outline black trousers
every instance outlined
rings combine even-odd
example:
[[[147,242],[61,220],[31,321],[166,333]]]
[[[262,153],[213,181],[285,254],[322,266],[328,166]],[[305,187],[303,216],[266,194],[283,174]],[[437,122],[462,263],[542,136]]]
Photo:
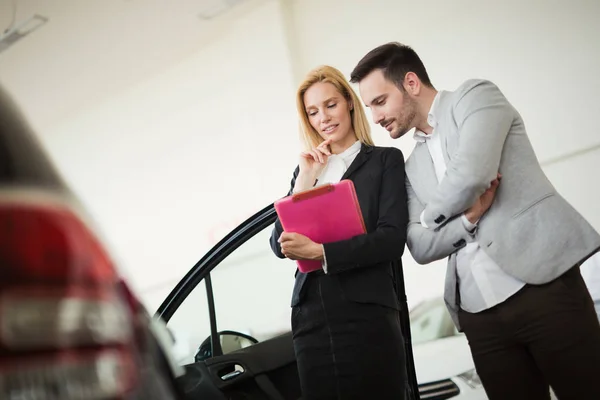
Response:
[[[555,280],[545,285],[527,285],[506,301],[497,306],[479,313],[459,312],[459,321],[469,341],[476,368],[490,400],[545,400],[549,399],[549,384],[560,400],[600,400],[600,324],[594,309],[594,305],[577,266]]]
[[[403,338],[400,327],[399,311],[376,304],[362,304],[346,300],[337,280],[322,274],[310,274],[304,286],[303,301],[292,309],[292,327],[295,350],[303,396],[302,400],[325,399],[347,400],[352,399],[388,399],[401,400],[405,399],[406,382],[406,363]]]

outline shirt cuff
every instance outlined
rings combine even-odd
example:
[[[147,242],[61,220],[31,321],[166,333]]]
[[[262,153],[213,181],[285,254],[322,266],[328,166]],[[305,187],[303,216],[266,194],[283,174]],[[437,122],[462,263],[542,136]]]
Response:
[[[327,268],[327,263],[325,249],[323,245],[323,253],[322,268],[325,274],[327,274],[328,273]]]
[[[478,219],[474,224],[469,221],[465,214],[462,214],[461,219],[466,230],[470,232],[470,233],[474,232],[477,227],[477,223],[480,221]]]
[[[420,222],[423,227],[427,229],[428,227],[426,223],[425,224],[424,215],[425,210],[424,209],[420,215]]]

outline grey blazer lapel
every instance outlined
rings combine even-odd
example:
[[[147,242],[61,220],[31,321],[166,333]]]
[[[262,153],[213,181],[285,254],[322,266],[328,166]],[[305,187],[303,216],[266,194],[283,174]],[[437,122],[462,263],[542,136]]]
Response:
[[[441,134],[443,133],[441,132],[437,132],[435,133],[441,135],[440,139],[444,160],[446,165],[448,165],[450,161],[450,154],[453,153],[453,148],[454,148],[453,144],[448,142],[448,135]]]
[[[406,173],[409,179],[411,185],[421,202],[426,204],[434,193],[438,184],[432,159],[425,143],[418,143],[414,149],[410,157],[410,162],[406,162]]]
[[[448,115],[447,109],[451,106],[449,96],[448,98],[449,93],[445,91],[440,91],[438,95],[439,97],[434,113],[438,123],[435,129],[435,134],[440,135],[440,141],[443,155],[446,165],[450,164],[451,157],[456,151],[457,142],[450,136],[448,131],[443,129],[448,127],[448,122],[442,119]]]

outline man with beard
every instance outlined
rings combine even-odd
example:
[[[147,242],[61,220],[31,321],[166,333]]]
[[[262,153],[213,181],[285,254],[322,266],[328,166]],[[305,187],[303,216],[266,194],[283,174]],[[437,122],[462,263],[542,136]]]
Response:
[[[455,324],[467,336],[478,374],[490,399],[549,399],[549,384],[560,399],[600,399],[600,328],[592,300],[578,268],[591,257],[599,257],[600,235],[555,189],[542,171],[526,132],[522,118],[495,84],[485,80],[467,80],[454,91],[436,91],[423,64],[413,48],[397,43],[388,43],[373,50],[363,57],[351,74],[351,81],[359,84],[360,96],[372,113],[374,122],[385,128],[392,138],[399,138],[414,128],[416,145],[406,164],[409,209],[408,246],[414,259],[422,265],[448,256],[444,298]]]

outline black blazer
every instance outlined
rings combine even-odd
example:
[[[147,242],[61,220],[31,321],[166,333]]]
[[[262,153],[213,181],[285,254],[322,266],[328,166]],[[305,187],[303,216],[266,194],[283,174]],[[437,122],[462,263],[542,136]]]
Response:
[[[353,180],[366,227],[367,233],[348,240],[323,244],[327,260],[328,272],[332,279],[338,279],[346,297],[350,300],[363,303],[373,303],[399,309],[395,288],[393,270],[393,261],[400,261],[404,251],[406,241],[408,218],[408,210],[405,183],[404,156],[398,148],[368,146],[363,144],[359,153],[342,178]],[[292,306],[298,305],[303,299],[302,288],[308,276],[297,270],[295,284],[292,296]],[[272,250],[279,258],[285,258],[277,241],[283,230],[281,222],[277,218],[270,240]],[[293,175],[289,196],[292,191],[299,171],[298,166]]]

